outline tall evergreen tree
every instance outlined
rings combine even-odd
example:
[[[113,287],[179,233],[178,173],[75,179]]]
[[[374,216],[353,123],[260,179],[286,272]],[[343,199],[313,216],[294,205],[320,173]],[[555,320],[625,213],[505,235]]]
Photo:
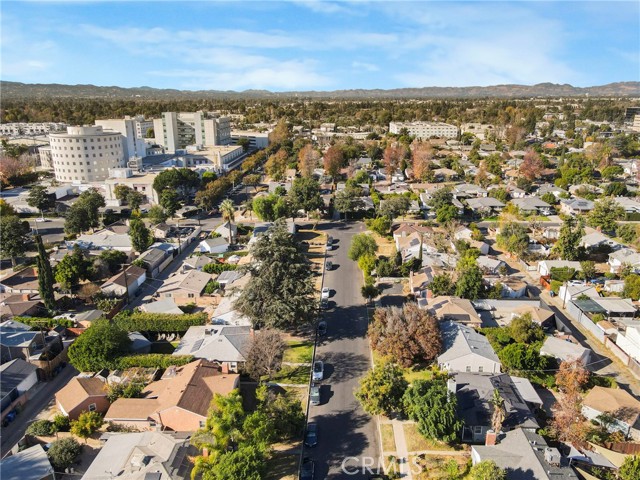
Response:
[[[35,239],[38,252],[37,260],[36,258],[38,273],[38,290],[46,308],[51,312],[55,310],[55,299],[53,287],[54,281],[53,274],[49,260],[49,256],[45,249],[40,235],[35,235]]]
[[[235,307],[250,318],[254,326],[266,326],[281,329],[290,329],[312,320],[316,305],[315,292],[310,265],[299,244],[288,231],[284,219],[279,219],[256,243],[252,250],[254,261],[248,268],[252,277],[236,302]]]

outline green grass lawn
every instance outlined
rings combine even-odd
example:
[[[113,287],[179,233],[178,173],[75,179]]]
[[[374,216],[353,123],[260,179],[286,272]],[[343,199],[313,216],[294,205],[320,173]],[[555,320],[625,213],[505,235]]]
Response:
[[[429,440],[424,438],[418,431],[417,424],[411,423],[407,423],[403,425],[407,447],[409,452],[431,450],[437,450],[446,451],[455,450],[450,446],[443,443]]]
[[[299,366],[295,367],[289,366],[283,366],[279,372],[275,374],[271,380],[273,382],[289,384],[295,384],[306,385],[309,381],[311,367],[305,366]],[[267,378],[263,376],[263,380],[267,380]]]
[[[412,383],[417,380],[431,380],[433,377],[433,371],[429,368],[423,369],[412,367],[404,370],[404,376],[407,382]]]
[[[288,341],[288,346],[284,353],[283,362],[299,363],[309,363],[312,361],[313,349],[313,343],[309,341]]]
[[[391,452],[396,451],[395,439],[393,430],[393,426],[390,424],[381,424],[380,427],[381,432],[382,450],[385,452]]]

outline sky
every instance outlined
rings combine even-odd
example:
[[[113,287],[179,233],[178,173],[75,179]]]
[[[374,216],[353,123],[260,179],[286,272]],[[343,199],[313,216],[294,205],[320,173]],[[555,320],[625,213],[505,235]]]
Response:
[[[622,81],[640,81],[640,3],[636,1],[469,1],[296,1],[142,1],[0,1],[0,80],[34,83],[91,84],[104,86],[173,88],[185,90],[231,90],[264,89],[272,91],[362,89],[383,89],[437,86],[483,86],[505,84],[567,83],[583,87]]]

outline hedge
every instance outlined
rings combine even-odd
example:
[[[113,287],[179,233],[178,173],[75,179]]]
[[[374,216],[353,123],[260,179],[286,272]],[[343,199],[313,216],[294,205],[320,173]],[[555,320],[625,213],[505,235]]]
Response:
[[[203,271],[207,273],[214,274],[219,274],[225,271],[237,270],[238,266],[234,264],[224,263],[209,263],[203,267]]]
[[[48,328],[52,328],[58,326],[62,326],[67,328],[75,326],[75,321],[66,319],[56,319],[45,317],[14,317],[13,320],[35,328],[40,327]]]
[[[114,318],[115,323],[129,332],[137,331],[142,332],[173,333],[186,332],[191,326],[204,325],[209,321],[206,313],[185,314],[180,315],[172,314],[135,312],[130,315],[117,314]]]
[[[124,369],[136,367],[149,368],[158,368],[165,369],[171,366],[181,366],[189,363],[195,358],[190,355],[182,355],[174,356],[170,354],[140,354],[121,357],[117,360],[117,367],[120,369]]]

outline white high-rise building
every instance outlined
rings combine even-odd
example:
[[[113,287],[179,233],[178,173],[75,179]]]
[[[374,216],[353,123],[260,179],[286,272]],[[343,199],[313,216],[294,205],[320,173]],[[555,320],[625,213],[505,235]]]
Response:
[[[125,159],[135,158],[136,157],[141,158],[146,156],[146,150],[147,146],[144,137],[148,129],[153,127],[153,121],[144,121],[144,117],[140,116],[132,118],[127,116],[123,119],[114,119],[96,120],[94,125],[100,126],[106,131],[111,131],[120,133],[123,137],[123,144]]]
[[[458,129],[456,126],[440,122],[391,122],[389,125],[389,132],[395,134],[399,134],[402,129],[406,128],[409,134],[418,138],[419,139],[427,139],[432,137],[445,138],[456,138],[458,134]]]
[[[156,143],[163,146],[168,153],[173,153],[189,145],[212,146],[229,144],[231,140],[230,118],[226,117],[216,117],[208,118],[205,112],[198,112],[164,112],[161,119],[154,119],[153,125]]]
[[[126,167],[126,162],[123,144],[123,136],[117,132],[108,132],[103,130],[102,126],[76,126],[67,128],[67,133],[57,133],[49,135],[53,167],[56,180],[60,182],[101,182],[109,177],[109,169]]]

